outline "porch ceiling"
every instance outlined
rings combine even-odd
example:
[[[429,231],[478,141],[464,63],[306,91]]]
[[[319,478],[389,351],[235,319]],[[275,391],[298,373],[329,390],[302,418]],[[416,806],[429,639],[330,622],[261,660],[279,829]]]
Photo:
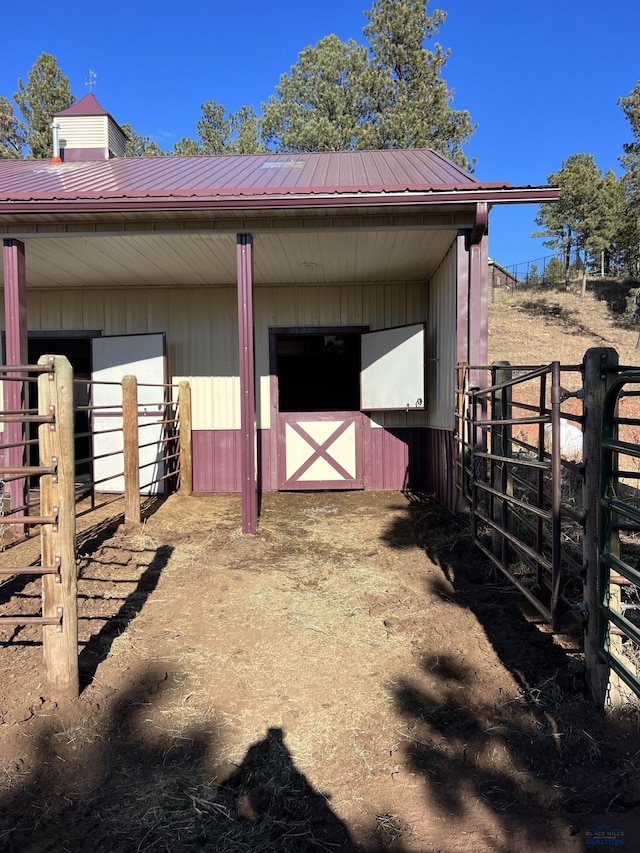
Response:
[[[32,289],[97,286],[103,287],[235,285],[236,279],[236,235],[229,233],[178,233],[58,234],[21,237],[25,245],[27,287]],[[435,270],[457,234],[457,227],[435,228],[393,228],[305,230],[286,232],[264,232],[254,234],[254,277],[256,285],[427,280]]]

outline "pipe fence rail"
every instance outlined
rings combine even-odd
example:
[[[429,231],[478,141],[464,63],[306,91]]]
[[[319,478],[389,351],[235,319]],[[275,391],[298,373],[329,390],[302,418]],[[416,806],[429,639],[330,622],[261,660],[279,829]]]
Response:
[[[0,414],[0,449],[2,456],[0,467],[0,507],[2,539],[21,538],[28,534],[29,527],[40,523],[34,510],[39,507],[39,501],[29,491],[29,478],[45,473],[39,465],[31,465],[31,450],[38,447],[38,438],[29,436],[25,428],[26,424],[32,430],[44,423],[53,424],[55,414],[50,410],[41,415],[37,408],[28,408],[30,397],[30,386],[38,384],[38,376],[45,374],[53,375],[54,368],[51,363],[33,365],[0,366],[0,384],[2,388],[2,410]]]
[[[617,704],[640,696],[640,415],[640,369],[620,367],[615,349],[595,348],[588,351],[580,365],[561,365],[558,361],[542,366],[511,365],[504,361],[487,366],[458,365],[456,397],[457,484],[460,509],[469,510],[474,544],[557,632],[576,629],[576,621],[582,625],[587,679],[596,702]]]
[[[0,369],[4,406],[10,405],[0,415],[0,423],[12,425],[12,430],[5,427],[3,437],[9,440],[0,444],[1,455],[0,475],[12,477],[9,498],[15,502],[4,515],[3,524],[17,527],[23,537],[28,528],[38,526],[41,538],[40,565],[2,567],[2,575],[41,577],[41,612],[37,614],[0,615],[0,626],[41,626],[46,692],[54,699],[78,695],[79,687],[78,669],[76,536],[74,485],[75,464],[73,436],[73,372],[66,357],[43,356],[38,364]],[[29,464],[33,441],[25,438],[29,424],[38,425],[38,465]],[[38,395],[37,414],[26,408],[27,385],[36,376]],[[37,503],[21,496],[29,495],[29,482],[35,476],[39,484]],[[28,513],[33,506],[39,506],[39,516]],[[22,420],[18,415],[21,403],[24,414]],[[6,386],[19,379],[19,384]]]
[[[64,356],[42,356],[37,365],[0,366],[0,390],[2,394],[0,417],[0,552],[9,550],[33,536],[40,534],[40,559],[29,565],[8,565],[4,559],[0,568],[0,585],[14,579],[40,580],[42,599],[40,614],[0,613],[0,627],[41,626],[47,696],[56,699],[79,695],[78,665],[76,533],[76,519],[116,501],[124,501],[124,523],[141,523],[141,494],[157,496],[179,489],[188,496],[192,491],[190,383],[152,385],[138,384],[134,376],[124,376],[122,383],[109,383],[110,404],[93,405],[96,386],[108,384],[74,379],[72,367]]]
[[[480,367],[460,365],[458,369],[458,480],[461,503],[471,507],[472,540],[492,563],[559,632],[566,614],[583,614],[580,544],[583,513],[574,493],[579,485],[580,464],[562,457],[561,427],[581,423],[581,418],[570,405],[561,410],[561,399],[570,400],[575,396],[560,384],[576,386],[581,380],[579,367],[563,367],[556,362],[542,367],[520,366],[503,363]],[[490,385],[485,388],[472,387],[469,376],[480,371],[490,375]]]

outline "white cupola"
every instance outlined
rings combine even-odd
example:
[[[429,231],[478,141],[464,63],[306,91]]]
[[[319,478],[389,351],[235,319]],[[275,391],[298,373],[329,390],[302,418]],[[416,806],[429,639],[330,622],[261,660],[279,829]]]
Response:
[[[80,100],[66,109],[53,114],[54,138],[54,148],[56,139],[59,152],[54,151],[54,157],[59,156],[63,162],[103,160],[124,156],[127,139],[126,135],[110,114],[103,109],[93,94],[89,93]]]

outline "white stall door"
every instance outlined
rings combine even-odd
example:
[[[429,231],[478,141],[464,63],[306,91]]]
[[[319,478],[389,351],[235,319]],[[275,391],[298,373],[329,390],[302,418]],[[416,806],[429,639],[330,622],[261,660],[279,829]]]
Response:
[[[165,465],[162,459],[165,452],[162,442],[165,416],[164,391],[163,387],[144,387],[148,385],[160,386],[166,383],[165,334],[147,334],[95,337],[92,341],[93,373],[92,395],[94,442],[94,480],[97,492],[116,493],[124,491],[124,467],[122,421],[122,378],[127,375],[136,376],[138,383],[138,407],[140,478],[141,493],[147,495],[163,493]]]
[[[419,410],[425,409],[425,327],[423,323],[380,330],[362,334],[361,341],[361,407],[362,411]]]

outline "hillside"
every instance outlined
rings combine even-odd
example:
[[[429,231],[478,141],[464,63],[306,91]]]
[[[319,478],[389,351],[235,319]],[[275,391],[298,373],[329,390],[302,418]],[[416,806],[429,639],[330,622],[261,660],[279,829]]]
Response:
[[[640,350],[636,349],[640,327],[630,325],[624,311],[630,284],[597,279],[589,281],[586,297],[582,300],[577,283],[568,293],[560,289],[524,288],[514,292],[504,289],[495,289],[489,296],[489,361],[506,360],[514,364],[538,365],[558,360],[564,365],[581,363],[586,350],[591,347],[613,347],[618,351],[620,364],[640,366]]]

